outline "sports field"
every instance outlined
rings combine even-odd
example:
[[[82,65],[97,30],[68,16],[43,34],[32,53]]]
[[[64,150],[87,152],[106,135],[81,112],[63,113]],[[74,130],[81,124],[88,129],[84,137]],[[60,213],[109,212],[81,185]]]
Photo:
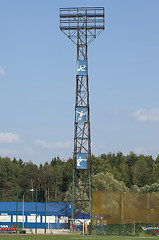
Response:
[[[159,239],[159,237],[128,237],[110,236],[85,236],[79,235],[81,236],[73,235],[38,235],[0,235],[0,240],[117,240],[138,240],[136,239],[150,240]]]

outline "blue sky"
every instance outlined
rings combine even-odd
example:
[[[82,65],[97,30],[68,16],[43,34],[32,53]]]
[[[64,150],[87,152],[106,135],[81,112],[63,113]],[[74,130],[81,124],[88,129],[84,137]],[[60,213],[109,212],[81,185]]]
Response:
[[[5,156],[21,158],[26,162],[31,161],[37,164],[51,161],[56,155],[65,160],[72,156],[73,148],[74,111],[75,93],[76,59],[76,47],[59,29],[59,7],[105,6],[106,20],[106,29],[88,48],[89,77],[91,116],[91,127],[92,153],[96,155],[103,153],[122,151],[125,155],[133,151],[138,154],[151,155],[155,158],[159,153],[159,96],[158,92],[159,88],[159,4],[158,0],[84,0],[79,1],[71,0],[29,0],[25,1],[19,0],[0,0],[0,90],[0,156]]]

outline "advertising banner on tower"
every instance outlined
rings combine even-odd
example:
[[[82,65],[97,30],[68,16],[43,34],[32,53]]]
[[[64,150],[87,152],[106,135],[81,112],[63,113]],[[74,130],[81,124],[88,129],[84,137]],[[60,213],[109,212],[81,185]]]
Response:
[[[77,60],[77,73],[75,74],[80,75],[88,75],[88,69],[87,64],[88,66],[87,61],[88,60]]]
[[[85,153],[80,153],[82,154],[77,154],[77,169],[87,169],[87,154]]]
[[[76,107],[76,122],[80,123],[84,123],[87,122],[87,108],[85,107]]]

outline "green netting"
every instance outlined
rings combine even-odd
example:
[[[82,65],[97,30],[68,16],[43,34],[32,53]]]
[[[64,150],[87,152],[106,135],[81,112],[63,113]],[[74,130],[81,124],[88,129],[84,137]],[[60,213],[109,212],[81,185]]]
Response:
[[[93,192],[93,210],[92,208],[93,216],[93,224],[97,226],[97,222],[102,225],[105,220],[106,224],[118,224],[139,223],[159,223],[159,193],[152,193],[144,194],[116,192]]]

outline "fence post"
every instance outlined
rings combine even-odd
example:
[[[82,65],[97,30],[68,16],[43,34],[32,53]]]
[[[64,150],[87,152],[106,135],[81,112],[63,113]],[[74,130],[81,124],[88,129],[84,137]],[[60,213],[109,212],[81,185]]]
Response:
[[[134,237],[135,235],[135,220],[134,222]]]
[[[112,208],[113,210],[112,203],[113,198],[112,194],[113,194],[111,190],[111,218],[112,216]]]
[[[150,197],[148,192],[147,197],[147,212],[148,210],[147,218],[148,224],[149,222],[149,216],[150,202],[150,198],[149,200]]]
[[[18,226],[18,191],[17,189],[17,193],[16,204],[16,229]]]
[[[47,207],[47,190],[45,190],[45,235],[46,233],[46,221]]]
[[[36,188],[36,219],[35,232],[37,235],[37,204],[38,192]]]
[[[120,227],[119,234],[121,237],[122,233],[122,229],[123,217],[123,193],[121,190],[120,199]]]

